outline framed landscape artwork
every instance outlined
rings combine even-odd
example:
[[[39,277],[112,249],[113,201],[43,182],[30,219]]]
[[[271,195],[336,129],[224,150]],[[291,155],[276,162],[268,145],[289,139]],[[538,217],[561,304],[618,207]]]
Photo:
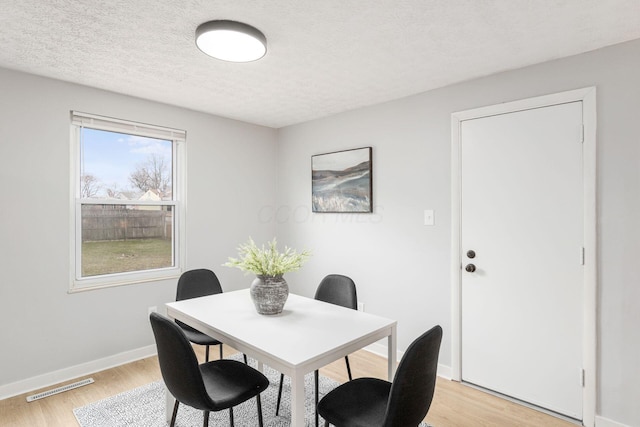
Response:
[[[316,155],[312,156],[312,212],[349,213],[372,213],[372,172],[371,147],[355,149]]]

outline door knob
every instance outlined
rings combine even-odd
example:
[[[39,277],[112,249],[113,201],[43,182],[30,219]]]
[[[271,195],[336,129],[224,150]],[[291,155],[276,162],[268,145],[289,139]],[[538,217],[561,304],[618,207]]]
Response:
[[[472,273],[476,271],[476,266],[473,264],[469,264],[465,266],[465,270],[468,272]]]
[[[468,250],[466,254],[468,258],[472,259],[475,258],[476,254],[475,251],[471,250]]]

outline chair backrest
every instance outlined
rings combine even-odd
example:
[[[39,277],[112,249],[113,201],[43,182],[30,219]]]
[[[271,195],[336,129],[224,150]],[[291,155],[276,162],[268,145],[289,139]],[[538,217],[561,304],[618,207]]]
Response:
[[[150,321],[155,338],[160,369],[165,384],[170,393],[180,402],[197,409],[205,410],[211,407],[212,403],[206,391],[195,353],[178,324],[155,312],[150,314]]]
[[[315,298],[314,299],[357,310],[357,296],[355,282],[350,278],[344,275],[332,274],[322,279],[316,291]]]
[[[206,269],[195,269],[184,272],[179,278],[177,286],[176,301],[177,301],[221,293],[223,292],[221,285],[217,277],[213,271]]]
[[[438,324],[418,338],[409,346],[399,364],[392,384],[385,416],[384,427],[400,427],[417,426],[425,417],[430,407],[434,395],[439,352],[442,336],[442,328]]]

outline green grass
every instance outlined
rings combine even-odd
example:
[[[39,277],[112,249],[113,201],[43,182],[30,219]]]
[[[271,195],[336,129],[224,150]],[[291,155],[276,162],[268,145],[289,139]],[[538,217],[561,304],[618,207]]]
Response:
[[[172,242],[168,239],[142,239],[138,240],[82,242],[82,277],[116,273],[172,267]]]

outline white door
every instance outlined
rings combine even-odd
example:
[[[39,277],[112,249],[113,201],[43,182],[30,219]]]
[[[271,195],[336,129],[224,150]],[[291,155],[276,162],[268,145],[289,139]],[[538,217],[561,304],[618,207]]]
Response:
[[[461,257],[462,261],[461,298],[461,374],[462,380],[577,419],[582,419],[583,259],[583,218],[582,101],[461,121]]]

